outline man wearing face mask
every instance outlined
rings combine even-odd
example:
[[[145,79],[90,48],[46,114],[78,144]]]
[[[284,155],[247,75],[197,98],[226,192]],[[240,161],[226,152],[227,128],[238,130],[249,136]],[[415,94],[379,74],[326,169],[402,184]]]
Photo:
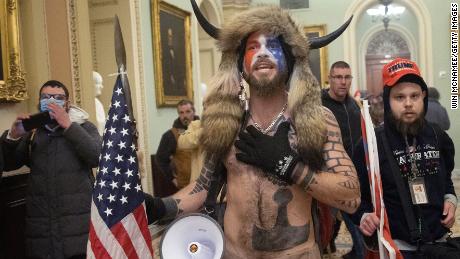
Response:
[[[191,172],[191,152],[186,150],[177,150],[177,142],[179,135],[187,130],[189,124],[193,121],[199,119],[199,117],[195,115],[195,109],[192,101],[186,100],[181,100],[177,105],[177,112],[179,116],[174,122],[172,128],[163,134],[158,147],[156,158],[158,164],[164,176],[168,182],[172,182],[174,186],[180,189],[189,184]]]
[[[24,131],[23,120],[29,119],[30,115],[19,115],[12,125],[10,129],[3,134],[0,140],[5,152],[12,154],[11,169],[16,169],[24,165],[28,166],[30,170],[26,200],[26,253],[29,258],[85,258],[89,226],[92,183],[92,168],[97,166],[102,141],[95,125],[88,121],[88,114],[81,109],[69,104],[69,93],[65,85],[55,80],[50,80],[42,85],[40,89],[39,107],[41,112],[48,111],[54,121],[29,132]]]

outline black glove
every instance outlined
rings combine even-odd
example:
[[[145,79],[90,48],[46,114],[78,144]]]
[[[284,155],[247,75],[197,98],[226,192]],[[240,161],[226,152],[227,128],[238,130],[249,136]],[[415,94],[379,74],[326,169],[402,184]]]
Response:
[[[161,198],[156,197],[152,197],[152,196],[146,193],[144,193],[146,207],[146,211],[148,222],[149,225],[163,218],[166,213],[166,211],[164,203]]]
[[[292,174],[296,165],[300,159],[296,152],[292,150],[288,138],[288,134],[290,127],[289,122],[282,122],[279,126],[274,136],[269,136],[260,132],[253,126],[249,126],[246,128],[247,132],[240,132],[239,136],[239,140],[236,140],[235,145],[241,152],[236,154],[236,158],[240,161],[260,168],[267,174],[270,174],[283,181],[288,183],[292,183]]]

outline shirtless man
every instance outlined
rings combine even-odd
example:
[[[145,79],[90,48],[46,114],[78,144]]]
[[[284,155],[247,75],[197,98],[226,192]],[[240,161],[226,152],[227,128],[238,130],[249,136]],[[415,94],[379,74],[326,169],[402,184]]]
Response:
[[[227,170],[227,206],[224,219],[226,258],[320,258],[320,252],[315,240],[311,211],[312,200],[316,199],[350,213],[355,211],[360,202],[359,185],[355,170],[341,143],[340,129],[335,118],[329,110],[321,106],[319,87],[308,66],[308,43],[286,13],[275,7],[260,7],[240,14],[218,35],[223,54],[222,62],[213,84],[213,88],[205,100],[202,139],[206,157],[202,173],[196,181],[171,197],[156,201],[154,216],[162,218],[199,210],[205,201],[216,162],[223,162]],[[238,90],[244,91],[238,81],[244,79],[249,84],[250,96],[245,130],[239,131],[244,111],[238,99]]]

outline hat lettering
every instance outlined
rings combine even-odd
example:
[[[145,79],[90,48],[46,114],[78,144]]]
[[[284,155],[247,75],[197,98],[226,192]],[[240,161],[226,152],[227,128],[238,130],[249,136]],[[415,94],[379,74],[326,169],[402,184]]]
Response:
[[[394,72],[400,69],[407,68],[413,68],[413,64],[409,63],[398,63],[394,65],[389,68],[388,71],[390,73]]]

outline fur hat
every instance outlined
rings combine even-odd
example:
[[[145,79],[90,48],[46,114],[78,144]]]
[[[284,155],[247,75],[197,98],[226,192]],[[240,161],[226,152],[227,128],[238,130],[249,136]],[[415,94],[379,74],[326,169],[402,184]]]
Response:
[[[232,19],[220,30],[217,42],[218,46],[222,52],[222,59],[218,70],[209,85],[210,90],[204,101],[204,109],[202,121],[203,133],[201,137],[201,142],[206,153],[221,156],[225,155],[233,143],[242,121],[243,113],[243,108],[239,100],[238,94],[240,90],[240,73],[238,66],[239,49],[244,39],[253,32],[262,32],[276,37],[280,36],[289,47],[294,60],[293,69],[288,82],[289,95],[288,100],[288,110],[291,116],[298,140],[297,148],[305,163],[314,169],[320,169],[323,163],[322,154],[322,148],[326,138],[326,126],[323,118],[319,84],[311,71],[308,61],[309,43],[301,28],[297,26],[287,12],[277,7],[266,6],[254,8],[238,14]]]

